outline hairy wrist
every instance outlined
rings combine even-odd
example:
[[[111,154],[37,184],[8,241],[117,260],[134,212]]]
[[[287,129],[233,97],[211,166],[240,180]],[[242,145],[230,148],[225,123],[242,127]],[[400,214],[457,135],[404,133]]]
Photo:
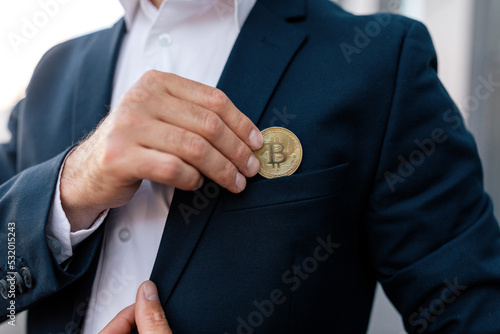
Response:
[[[97,218],[106,208],[92,202],[92,192],[86,176],[86,172],[81,163],[79,158],[81,154],[79,147],[71,152],[67,158],[61,174],[60,190],[62,207],[71,225],[71,232],[75,232],[81,230],[90,228]]]

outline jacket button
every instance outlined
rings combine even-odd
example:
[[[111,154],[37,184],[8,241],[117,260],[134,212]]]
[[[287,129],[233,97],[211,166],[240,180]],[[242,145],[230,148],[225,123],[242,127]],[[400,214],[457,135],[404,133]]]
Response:
[[[5,279],[1,279],[0,282],[0,293],[4,299],[8,299],[8,288],[7,281]]]
[[[25,292],[25,288],[23,280],[20,274],[16,272],[15,275],[15,281],[16,287],[19,292],[21,294]]]
[[[25,286],[29,289],[30,289],[33,287],[34,283],[34,279],[28,267],[23,267],[20,272],[20,274],[24,283]]]

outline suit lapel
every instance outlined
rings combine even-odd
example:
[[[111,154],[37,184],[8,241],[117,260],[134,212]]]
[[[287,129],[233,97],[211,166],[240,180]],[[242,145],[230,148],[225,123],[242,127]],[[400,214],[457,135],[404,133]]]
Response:
[[[219,82],[218,87],[227,94],[234,104],[256,124],[257,124],[268,102],[284,71],[301,44],[305,39],[305,34],[284,21],[262,3],[257,1],[242,30],[235,44]],[[294,6],[290,6],[289,10]]]
[[[119,54],[121,42],[126,30],[124,20],[122,19],[111,28],[95,35],[92,38],[82,51],[83,56],[82,70],[78,78],[78,84],[76,85],[75,98],[72,119],[72,140],[76,142],[89,133],[96,127],[103,117],[107,115],[111,99],[113,81],[117,59]]]
[[[257,124],[274,90],[290,61],[305,39],[304,33],[285,22],[285,19],[304,15],[304,1],[288,1],[288,6],[280,4],[281,0],[269,0],[257,2],[245,23],[235,44],[219,82],[218,87],[228,95],[238,108]],[[187,192],[176,189],[168,218],[165,227],[151,278],[158,286],[161,299],[165,306],[168,301],[202,234],[218,200],[220,189],[213,182],[209,181],[197,192]]]

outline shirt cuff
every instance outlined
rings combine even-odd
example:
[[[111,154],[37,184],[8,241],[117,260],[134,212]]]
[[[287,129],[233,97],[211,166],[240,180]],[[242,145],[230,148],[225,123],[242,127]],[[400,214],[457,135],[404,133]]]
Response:
[[[82,230],[75,232],[71,232],[71,226],[62,206],[60,192],[60,184],[62,172],[66,159],[60,169],[57,183],[46,227],[46,236],[48,244],[58,264],[61,264],[73,256],[73,248],[75,247],[89,236],[100,227],[109,213],[109,209],[100,214],[99,216],[89,229]]]

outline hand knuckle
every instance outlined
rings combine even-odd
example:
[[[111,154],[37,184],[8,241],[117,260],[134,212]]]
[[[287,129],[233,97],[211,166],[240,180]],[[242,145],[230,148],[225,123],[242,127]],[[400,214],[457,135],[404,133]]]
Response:
[[[192,135],[190,139],[188,141],[187,148],[189,153],[195,160],[199,160],[203,158],[205,155],[207,147],[205,140],[201,137],[197,135]]]
[[[170,72],[159,72],[164,80],[169,81],[170,81],[174,79],[179,77],[178,76]]]
[[[204,128],[207,135],[210,139],[214,139],[215,138],[220,134],[223,129],[223,123],[219,116],[212,112],[208,112],[204,114],[203,118]]]
[[[246,145],[242,143],[240,143],[236,148],[234,152],[234,159],[237,161],[246,162],[245,159],[246,161],[249,157],[250,152]]]
[[[226,94],[219,89],[215,88],[211,88],[209,94],[209,104],[211,109],[215,111],[223,111],[228,103],[229,99]]]
[[[253,124],[240,112],[237,112],[235,117],[233,129],[236,133],[241,133],[243,134],[247,132],[245,130],[253,128]],[[248,133],[251,131],[250,129]]]
[[[161,76],[162,76],[162,72],[155,70],[149,70],[145,72],[141,78],[141,81],[147,84],[153,84],[160,80]]]
[[[131,104],[133,105],[137,103],[142,103],[142,102],[150,100],[151,96],[150,92],[143,86],[141,85],[135,85],[126,92],[123,96],[120,102],[127,105]]]
[[[164,140],[172,145],[172,147],[180,148],[184,146],[185,142],[190,139],[190,135],[189,131],[183,128],[178,128],[174,130],[176,131],[165,131],[165,136]]]
[[[159,163],[157,171],[159,179],[164,179],[168,182],[171,182],[179,179],[182,173],[182,167],[181,162],[177,159],[171,157],[166,159],[160,165]]]
[[[132,133],[136,131],[137,127],[141,125],[142,123],[139,117],[132,112],[124,112],[118,117],[114,117],[110,123],[108,128],[108,135],[112,135],[118,137],[123,136],[130,137]]]
[[[224,167],[220,172],[219,174],[219,178],[222,184],[228,186],[226,185],[230,185],[234,184],[234,181],[236,173],[236,168],[231,163],[227,163]]]
[[[153,88],[159,86],[166,80],[167,76],[167,74],[163,72],[155,70],[148,70],[142,75],[137,83],[138,86],[142,86],[149,89],[149,88]]]

